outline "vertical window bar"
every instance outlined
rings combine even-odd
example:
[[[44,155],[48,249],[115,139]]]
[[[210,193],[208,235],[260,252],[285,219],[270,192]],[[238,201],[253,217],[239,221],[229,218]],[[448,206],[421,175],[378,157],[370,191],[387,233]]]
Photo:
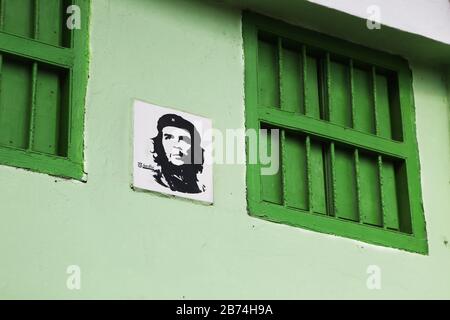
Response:
[[[387,228],[386,221],[386,212],[384,195],[383,188],[383,165],[382,158],[379,154],[378,159],[378,174],[379,186],[378,186],[380,194],[381,215],[380,220],[381,218],[381,226],[385,229]],[[376,67],[372,65],[371,72],[372,81],[373,89],[373,105],[375,125],[375,133],[378,137],[380,135],[380,131],[378,111],[377,104],[377,84]]]
[[[381,155],[379,155],[378,158],[378,164],[380,188],[380,192],[381,210],[381,226],[385,229],[387,229],[386,219],[387,215],[385,203],[385,197],[383,185],[384,184],[383,177],[383,160]]]
[[[281,173],[282,195],[282,205],[286,207],[286,169],[285,165],[286,163],[285,159],[286,155],[286,131],[281,129],[281,142],[280,140],[281,155],[279,152],[279,156],[281,156]],[[277,39],[278,55],[278,68],[279,72],[278,76],[279,82],[278,80],[279,88],[280,110],[284,110],[284,104],[285,104],[283,92],[283,51],[282,40],[279,36]]]
[[[351,114],[352,122],[352,128],[355,128],[355,122],[356,122],[355,118],[356,118],[355,114],[354,95],[354,85],[353,66],[353,59],[350,59],[349,62],[349,70],[350,92],[351,110],[352,116]]]
[[[325,55],[323,75],[324,81],[324,85],[325,85],[322,92],[323,96],[323,105],[324,103],[323,110],[323,119],[328,121],[333,118],[332,117],[331,112],[332,114],[331,102],[331,98],[330,89],[331,85],[330,66],[330,55],[327,51]]]
[[[303,83],[304,107],[305,115],[309,115],[311,114],[311,110],[309,110],[309,104],[307,100],[308,95],[307,94],[307,59],[306,46],[302,44],[301,51],[301,63],[303,67],[302,77]]]
[[[312,176],[311,169],[311,140],[309,134],[306,138],[306,154],[307,164],[308,190],[308,201],[310,214],[314,212],[313,204],[312,183],[312,179],[311,174]]]
[[[283,206],[287,206],[287,202],[286,198],[287,194],[286,171],[286,165],[287,161],[286,156],[286,130],[282,129],[284,130],[281,130],[281,160],[281,168],[279,168],[279,170],[281,169],[281,174],[282,194],[282,204]]]
[[[354,153],[354,166],[356,181],[356,202],[358,222],[362,222],[361,215],[362,215],[361,210],[361,196],[360,185],[359,162],[359,150],[355,148]],[[354,98],[355,94],[354,89],[354,64],[353,59],[349,59],[349,70],[350,92],[351,110],[352,116],[351,114],[352,122],[352,128],[355,128],[356,120],[356,115]]]
[[[38,66],[37,62],[33,62],[33,69],[31,79],[31,101],[30,124],[30,130],[28,138],[28,150],[33,150],[34,144],[34,135],[36,112],[36,98],[37,82]],[[39,39],[39,0],[34,0],[34,8],[33,39]]]
[[[336,198],[336,183],[335,176],[336,178],[335,165],[335,143],[331,142],[329,149],[329,155],[327,155],[327,159],[325,163],[327,167],[326,173],[326,177],[327,198],[326,196],[327,202],[327,207],[328,215],[335,216],[335,212],[336,204],[335,202]]]
[[[332,141],[330,145],[324,144],[325,153],[324,157],[326,192],[326,201],[327,215],[331,216],[335,216],[335,193],[336,189],[335,176],[335,145]],[[322,107],[323,113],[322,118],[329,121],[332,117],[330,87],[331,87],[330,64],[330,56],[329,52],[326,52],[323,62],[322,79],[323,79],[322,86]]]
[[[357,198],[358,217],[359,221],[361,224],[363,223],[361,207],[361,196],[360,177],[360,173],[359,166],[360,168],[359,159],[359,150],[357,149],[355,149],[354,154],[355,166],[356,178]]]
[[[40,0],[34,0],[34,26],[33,35],[34,39],[39,39],[39,10]],[[48,18],[50,18],[49,16]]]
[[[277,39],[278,55],[278,76],[279,94],[279,98],[280,110],[281,110],[285,109],[283,108],[285,103],[283,95],[283,83],[282,79],[283,75],[283,53],[282,40],[279,36]]]
[[[374,66],[372,66],[371,70],[372,88],[373,110],[374,114],[375,126],[375,134],[378,135],[380,134],[379,126],[379,122],[377,108],[377,99],[376,74],[376,67]]]
[[[5,7],[4,0],[0,0],[0,30],[3,30],[4,23]]]
[[[37,78],[38,70],[38,63],[34,61],[32,69],[32,76],[31,97],[31,108],[29,124],[29,129],[28,146],[28,150],[33,150],[34,142],[35,119],[36,101]]]
[[[34,61],[32,68],[32,75],[31,98],[31,107],[29,125],[28,150],[33,150],[34,144],[35,123],[36,97],[37,84],[38,70],[38,63]],[[34,13],[33,20],[34,18],[33,29],[33,39],[39,39],[39,10],[40,0],[34,0]]]
[[[310,213],[314,212],[313,190],[312,177],[312,167],[311,163],[312,159],[311,154],[311,139],[309,135],[306,138],[306,149],[307,171],[307,176],[308,182],[307,180],[308,193],[307,198],[308,196],[308,204]],[[302,73],[303,88],[304,102],[303,100],[304,105],[304,109],[305,115],[311,115],[312,111],[310,108],[310,104],[308,100],[307,84],[308,78],[307,69],[307,55],[306,46],[302,44],[301,51],[301,65],[303,66]]]

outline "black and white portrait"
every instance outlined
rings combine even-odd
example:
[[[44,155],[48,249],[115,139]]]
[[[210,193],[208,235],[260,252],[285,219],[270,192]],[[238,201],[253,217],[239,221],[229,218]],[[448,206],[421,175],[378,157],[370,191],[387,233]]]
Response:
[[[213,203],[212,180],[212,166],[204,160],[211,154],[211,120],[171,109],[157,106],[140,101],[135,101],[134,108],[134,165],[133,184],[135,188],[159,192],[197,200],[209,203]]]

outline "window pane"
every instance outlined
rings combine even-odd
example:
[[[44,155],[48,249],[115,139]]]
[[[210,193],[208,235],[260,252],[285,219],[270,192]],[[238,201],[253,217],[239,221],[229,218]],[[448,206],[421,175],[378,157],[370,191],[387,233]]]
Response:
[[[31,101],[32,69],[32,65],[23,60],[19,60],[13,59],[8,56],[3,55],[0,65],[1,69],[0,92],[0,144],[4,146],[8,146],[27,149],[29,140],[29,129],[31,106]]]
[[[7,32],[26,37],[30,37],[30,38],[34,36],[34,24],[35,20],[34,7],[34,0],[4,0],[4,13],[3,11],[4,23],[3,30]]]
[[[258,100],[260,106],[269,107],[279,107],[280,102],[279,85],[279,71],[278,48],[276,42],[270,42],[267,40],[263,40],[259,39],[258,56]]]

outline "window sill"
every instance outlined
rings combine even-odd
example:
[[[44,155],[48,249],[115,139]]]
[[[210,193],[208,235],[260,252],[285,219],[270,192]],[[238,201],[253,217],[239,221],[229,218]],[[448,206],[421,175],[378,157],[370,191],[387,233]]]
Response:
[[[84,177],[83,164],[73,162],[67,158],[54,156],[37,152],[21,150],[20,149],[10,148],[2,146],[0,149],[0,165],[4,165],[26,169],[37,172],[65,178],[73,179],[81,181],[85,181]]]
[[[416,236],[387,229],[381,229],[378,227],[342,219],[338,219],[325,215],[312,213],[267,202],[261,202],[250,200],[248,202],[248,208],[250,216],[258,217],[270,221],[319,232],[353,239],[377,245],[399,249],[421,254],[428,255],[428,250],[427,241]]]

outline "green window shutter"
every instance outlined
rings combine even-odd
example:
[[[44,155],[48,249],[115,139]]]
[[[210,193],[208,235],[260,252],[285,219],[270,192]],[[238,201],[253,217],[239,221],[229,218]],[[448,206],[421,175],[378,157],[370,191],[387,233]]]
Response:
[[[89,0],[0,0],[0,164],[20,167],[53,175],[77,179],[83,179],[83,147],[84,105],[87,80]],[[81,29],[70,30],[65,24],[69,16],[66,11],[70,5],[77,5],[81,11]]]
[[[424,217],[421,201],[418,152],[415,132],[412,78],[407,61],[401,58],[297,27],[252,13],[244,13],[243,24],[245,67],[246,123],[247,129],[280,129],[280,170],[274,175],[261,175],[262,164],[247,164],[248,205],[250,214],[269,220],[382,245],[425,254],[428,250]],[[269,139],[270,131],[259,139]]]

